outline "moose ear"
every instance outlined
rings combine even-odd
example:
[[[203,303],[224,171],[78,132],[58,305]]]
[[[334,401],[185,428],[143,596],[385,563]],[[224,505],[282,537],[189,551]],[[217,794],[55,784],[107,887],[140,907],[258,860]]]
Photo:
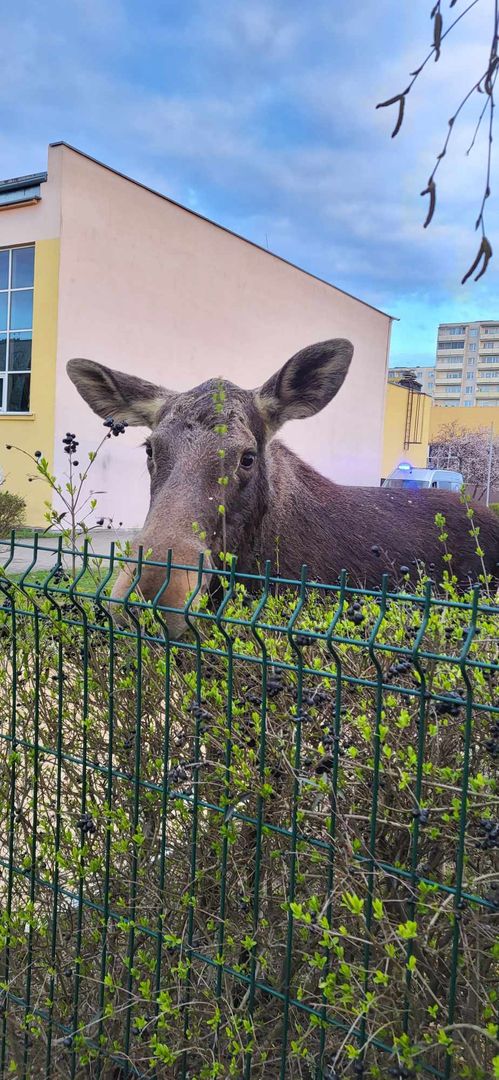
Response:
[[[288,420],[308,417],[322,410],[338,392],[346,376],[353,354],[353,345],[347,339],[333,339],[312,345],[298,352],[255,393],[257,404],[271,435]]]
[[[82,397],[97,415],[103,418],[111,417],[116,420],[124,420],[130,425],[154,427],[159,413],[176,395],[172,392],[135,376],[113,370],[103,365],[87,359],[71,359],[67,365],[67,373]]]

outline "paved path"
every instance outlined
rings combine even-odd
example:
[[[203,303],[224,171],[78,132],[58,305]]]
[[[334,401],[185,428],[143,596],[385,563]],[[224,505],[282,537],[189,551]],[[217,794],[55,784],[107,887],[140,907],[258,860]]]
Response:
[[[13,559],[9,561],[11,550],[11,540],[0,541],[0,566],[8,565],[8,572],[16,574],[21,573],[31,564],[33,557],[33,540],[28,538],[16,542]],[[129,530],[97,529],[92,531],[91,538],[91,550],[94,555],[107,555],[112,541],[123,543],[134,538],[135,532]],[[48,570],[54,565],[58,543],[57,537],[40,537],[36,565],[33,569],[42,570]],[[79,538],[78,547],[83,547],[83,538]],[[66,564],[71,557],[65,555]],[[63,544],[67,548],[68,544]]]

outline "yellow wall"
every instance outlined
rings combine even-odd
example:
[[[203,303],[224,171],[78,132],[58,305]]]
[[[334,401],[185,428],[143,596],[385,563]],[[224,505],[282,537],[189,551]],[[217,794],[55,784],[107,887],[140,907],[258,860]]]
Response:
[[[34,474],[33,466],[25,455],[14,449],[7,451],[4,445],[11,444],[33,454],[35,450],[41,450],[52,468],[54,443],[55,379],[57,335],[59,252],[59,239],[37,241],[35,247],[34,298],[32,362],[30,405],[31,413],[24,416],[12,416],[0,414],[0,464],[5,476],[3,489],[22,495],[27,502],[26,523],[36,525],[44,524],[44,500],[50,499],[50,492],[41,479],[30,483],[27,477]]]
[[[426,395],[420,394],[421,422],[420,428],[421,434],[421,443],[411,444],[408,449],[404,449],[404,442],[408,401],[410,392],[406,388],[387,383],[383,439],[382,466],[381,476],[385,478],[395,469],[401,460],[406,460],[416,467],[426,467],[427,461],[431,409],[431,399]]]
[[[486,408],[478,406],[474,407],[445,407],[433,406],[431,411],[430,430],[430,440],[434,439],[439,433],[442,427],[452,423],[469,430],[484,429],[489,429],[492,423],[495,435],[499,437],[499,407],[490,407]]]

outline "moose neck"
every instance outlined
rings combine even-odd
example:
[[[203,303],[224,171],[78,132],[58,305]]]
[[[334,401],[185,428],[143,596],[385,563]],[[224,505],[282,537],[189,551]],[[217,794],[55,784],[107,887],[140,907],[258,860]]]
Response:
[[[341,497],[342,489],[314,470],[277,439],[268,446],[267,490],[265,504],[260,515],[255,515],[255,530],[246,536],[238,560],[240,567],[249,571],[262,570],[265,562],[269,559],[273,571],[284,577],[297,577],[305,563],[313,575],[326,574],[332,571],[338,560],[342,563],[341,548],[345,547],[345,559],[347,543],[333,535],[334,527],[331,513],[337,496]],[[331,559],[333,550],[336,557]]]

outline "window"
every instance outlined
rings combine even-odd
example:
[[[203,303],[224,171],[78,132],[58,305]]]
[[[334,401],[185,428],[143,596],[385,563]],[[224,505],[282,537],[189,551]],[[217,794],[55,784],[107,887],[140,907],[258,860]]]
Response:
[[[477,344],[475,343],[469,343],[468,346],[468,351],[476,351],[477,347]]]
[[[490,327],[482,327],[482,333],[483,335],[492,334],[496,335],[499,334],[499,328],[498,324]]]
[[[446,373],[446,379],[460,379],[461,377],[461,372],[449,372],[451,373]]]
[[[497,380],[498,376],[497,372],[495,371],[484,371],[479,373],[479,378],[482,379],[492,379]]]
[[[34,246],[0,250],[0,412],[27,413],[29,409],[33,309],[34,257]]]
[[[468,357],[467,364],[468,368],[471,367],[473,367],[475,364],[475,358],[472,358]]]
[[[474,387],[470,386],[466,386],[464,392],[466,393],[465,394],[469,395],[474,393]]]
[[[481,407],[497,407],[499,404],[499,399],[495,399],[493,400],[483,401],[479,401],[478,404]]]
[[[456,326],[448,326],[442,327],[440,332],[444,335],[455,336],[463,336],[465,333],[466,327],[462,325]]]
[[[464,339],[461,341],[439,341],[438,346],[438,350],[463,350],[465,345]]]
[[[499,355],[492,355],[490,356],[484,357],[480,359],[480,363],[488,365],[492,363],[494,364],[499,363]]]
[[[495,341],[487,342],[489,341],[481,343],[481,348],[486,350],[493,349],[497,349],[499,346],[499,341]]]
[[[465,407],[471,407],[473,406],[473,402],[471,401],[465,401],[464,404]]]
[[[468,381],[473,380],[474,380],[475,374],[473,371],[468,371],[466,377]]]
[[[478,328],[470,328],[468,331],[468,335],[471,337],[477,337],[478,335]]]
[[[415,490],[421,488],[429,488],[429,481],[410,479],[393,478],[385,481],[384,487],[408,490]]]

